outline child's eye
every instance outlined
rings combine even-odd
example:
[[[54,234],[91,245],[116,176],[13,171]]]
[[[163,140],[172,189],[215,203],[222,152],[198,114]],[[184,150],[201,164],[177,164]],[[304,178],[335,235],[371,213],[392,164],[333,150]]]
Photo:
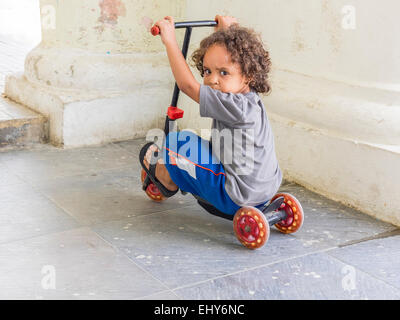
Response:
[[[211,71],[208,69],[204,69],[204,74],[207,75],[211,74]]]
[[[222,71],[219,73],[223,76],[229,75],[228,74],[228,72],[226,71]]]

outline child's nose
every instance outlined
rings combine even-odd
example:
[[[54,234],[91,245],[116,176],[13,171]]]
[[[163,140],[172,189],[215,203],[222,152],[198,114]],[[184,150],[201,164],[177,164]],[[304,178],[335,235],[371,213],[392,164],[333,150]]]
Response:
[[[214,74],[210,76],[212,77],[211,78],[210,80],[212,84],[217,84],[219,83],[219,79],[218,75]]]

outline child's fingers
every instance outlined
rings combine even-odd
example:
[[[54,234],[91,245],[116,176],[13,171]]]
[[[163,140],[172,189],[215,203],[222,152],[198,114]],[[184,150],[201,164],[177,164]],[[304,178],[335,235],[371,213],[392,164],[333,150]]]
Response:
[[[155,22],[153,27],[152,34],[155,35],[164,34],[167,27],[169,23],[167,20],[163,19],[161,20],[157,20],[159,21]]]
[[[165,18],[156,22],[155,25],[159,27],[163,27],[164,25],[169,24],[174,22],[173,18],[170,16],[166,16]]]
[[[156,26],[161,30],[163,30],[167,23],[168,25],[168,22],[164,19],[162,20],[157,21],[154,25]]]
[[[158,31],[160,32],[156,32],[156,30],[152,31],[153,36],[154,35],[158,35],[158,33],[161,37],[161,39],[164,44],[169,43],[174,40],[175,36],[175,30],[173,18],[169,16],[166,16],[165,18],[156,22],[155,25],[159,29]]]
[[[160,20],[156,22],[155,23],[154,25],[160,28],[161,28],[163,20]]]
[[[239,24],[238,20],[235,17],[231,16],[226,16],[216,15],[215,20],[217,23],[217,27],[216,25],[215,30],[219,30],[228,28],[232,25],[235,24]]]
[[[164,19],[168,21],[169,23],[173,24],[174,22],[174,21],[173,17],[169,16],[166,16]]]
[[[220,15],[216,15],[215,18],[215,22],[216,20],[217,24],[214,28],[214,31],[217,31],[221,25],[222,23],[222,16]]]

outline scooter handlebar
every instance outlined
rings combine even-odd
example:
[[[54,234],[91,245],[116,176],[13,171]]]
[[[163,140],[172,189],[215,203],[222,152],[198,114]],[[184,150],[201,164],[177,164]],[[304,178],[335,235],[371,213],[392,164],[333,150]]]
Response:
[[[207,20],[203,21],[197,21],[183,22],[179,22],[175,23],[175,28],[182,28],[201,27],[215,27],[217,24],[217,22],[213,20]],[[154,25],[150,30],[152,35],[155,36],[159,35],[160,34],[160,30],[158,26]]]

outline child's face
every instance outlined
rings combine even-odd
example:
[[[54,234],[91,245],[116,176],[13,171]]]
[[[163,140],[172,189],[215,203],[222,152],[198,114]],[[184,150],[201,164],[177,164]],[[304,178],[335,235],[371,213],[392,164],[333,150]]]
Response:
[[[250,91],[247,78],[242,74],[240,64],[231,62],[231,57],[224,45],[214,44],[213,46],[209,47],[205,54],[203,59],[204,77],[204,84],[225,93],[246,93]]]

